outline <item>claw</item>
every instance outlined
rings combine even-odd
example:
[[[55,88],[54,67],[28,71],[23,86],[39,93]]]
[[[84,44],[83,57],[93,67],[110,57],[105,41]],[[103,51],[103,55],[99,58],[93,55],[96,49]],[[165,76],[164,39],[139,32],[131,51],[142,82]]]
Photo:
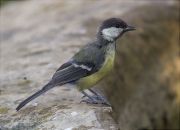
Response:
[[[86,97],[85,94],[82,98]]]
[[[79,103],[84,102],[88,104],[104,104],[102,102],[95,99],[93,100],[83,100]]]
[[[90,99],[87,100],[83,100],[79,103],[84,102],[85,102],[89,104],[104,104],[109,106],[112,107],[110,103],[99,94],[94,91],[91,89],[88,90],[90,91],[94,94],[96,95],[94,96],[88,95],[86,92],[82,91],[81,92],[85,95],[81,98],[87,97]]]
[[[104,98],[99,94],[93,90],[91,89],[88,90],[97,96],[97,99],[101,100],[103,103],[101,104],[109,105],[107,106],[112,107],[112,105]]]
[[[88,104],[93,104],[93,102],[89,100],[82,100],[80,103],[84,102]]]
[[[90,96],[97,99],[101,99],[97,96]],[[88,96],[85,95],[81,98],[84,98]]]

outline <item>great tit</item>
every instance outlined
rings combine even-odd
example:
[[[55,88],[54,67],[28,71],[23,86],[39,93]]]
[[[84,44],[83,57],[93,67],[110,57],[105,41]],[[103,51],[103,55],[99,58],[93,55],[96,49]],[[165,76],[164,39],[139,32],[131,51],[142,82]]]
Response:
[[[114,64],[115,52],[116,44],[116,40],[122,36],[125,32],[135,30],[135,28],[131,26],[129,26],[122,20],[118,18],[110,18],[106,20],[105,20],[98,29],[97,32],[96,38],[83,47],[68,61],[60,66],[55,73],[52,78],[50,82],[48,83],[40,90],[20,103],[16,109],[18,111],[25,105],[37,97],[56,86],[63,85],[65,84],[77,87],[78,90],[83,94],[84,94],[84,97],[88,97],[90,99],[84,100],[81,101],[84,102],[92,104],[105,104],[109,106],[111,106],[111,104],[99,94],[93,90],[91,88],[103,79],[112,69]],[[83,90],[87,89],[94,94],[93,96],[88,94]]]

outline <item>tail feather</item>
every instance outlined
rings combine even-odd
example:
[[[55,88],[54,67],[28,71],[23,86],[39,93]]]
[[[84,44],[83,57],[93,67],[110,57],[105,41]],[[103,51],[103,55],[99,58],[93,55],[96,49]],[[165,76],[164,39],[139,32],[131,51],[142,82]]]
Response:
[[[51,89],[56,86],[47,86],[49,84],[46,85],[47,87],[45,89],[43,88],[39,91],[35,93],[31,96],[27,98],[27,99],[20,103],[16,109],[18,111],[24,106],[31,101],[42,94]]]

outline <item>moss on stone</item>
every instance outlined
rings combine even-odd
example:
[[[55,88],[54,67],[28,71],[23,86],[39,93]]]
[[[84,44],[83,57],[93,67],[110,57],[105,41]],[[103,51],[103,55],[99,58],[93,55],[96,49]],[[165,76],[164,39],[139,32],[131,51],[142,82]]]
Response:
[[[47,114],[37,119],[39,121],[46,122],[48,117],[49,117],[53,114],[51,113],[47,113]]]
[[[2,108],[0,108],[0,114],[7,114],[10,109],[11,108],[4,107]]]
[[[60,105],[56,107],[59,109],[69,109],[72,108],[67,105]]]
[[[93,128],[93,126],[89,126],[81,125],[77,128],[73,128],[72,130],[85,130]]]
[[[39,122],[35,122],[33,123],[19,123],[15,126],[12,127],[11,130],[32,130],[36,128],[40,123]]]
[[[18,113],[16,113],[12,115],[13,117],[18,115],[16,114]]]
[[[22,82],[17,83],[17,86],[23,87],[21,86],[26,86],[32,82],[29,80],[27,80]]]

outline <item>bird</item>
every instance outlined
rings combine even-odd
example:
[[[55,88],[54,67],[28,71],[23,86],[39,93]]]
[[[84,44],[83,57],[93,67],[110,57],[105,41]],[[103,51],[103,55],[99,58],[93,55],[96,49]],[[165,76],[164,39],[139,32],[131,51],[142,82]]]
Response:
[[[112,107],[112,105],[102,96],[98,93],[93,90],[92,87],[94,86],[107,76],[107,74],[113,69],[115,56],[116,44],[116,40],[122,36],[125,32],[136,30],[136,28],[132,26],[127,25],[127,23],[121,19],[119,18],[109,18],[102,22],[100,26],[97,30],[96,37],[91,41],[84,46],[71,58],[65,63],[60,66],[54,74],[49,82],[37,92],[32,95],[23,101],[17,106],[16,110],[18,111],[24,106],[31,101],[56,86],[66,85],[70,85],[77,88],[84,96],[82,97],[86,97],[89,99],[85,100],[80,101],[89,104],[104,104],[110,107]],[[93,95],[91,95],[85,92],[86,89],[90,91]]]

